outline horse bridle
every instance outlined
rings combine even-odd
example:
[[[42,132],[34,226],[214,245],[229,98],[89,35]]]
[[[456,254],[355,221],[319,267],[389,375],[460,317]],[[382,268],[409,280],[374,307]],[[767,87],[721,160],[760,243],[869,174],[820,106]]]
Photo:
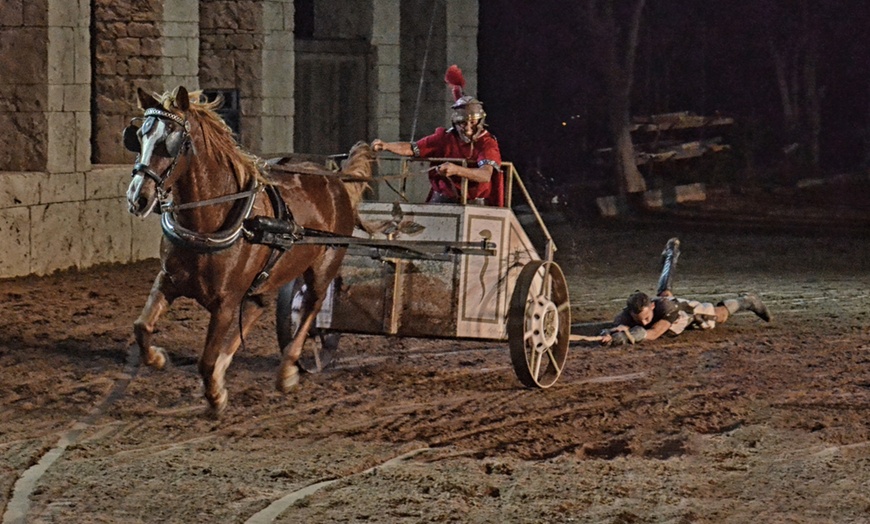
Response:
[[[141,127],[142,133],[148,133],[158,120],[168,120],[178,125],[180,129],[170,132],[151,153],[171,158],[171,164],[159,175],[147,164],[141,162],[142,148],[138,133],[141,129],[132,123],[124,129],[123,138],[125,148],[139,155],[133,168],[132,175],[141,174],[155,181],[162,206],[164,202],[165,194],[164,184],[171,175],[181,157],[190,154],[193,149],[190,131],[190,123],[187,119],[170,112],[155,108],[149,108],[144,111],[144,121]],[[165,151],[159,151],[158,147],[162,144]]]
[[[195,153],[190,133],[190,123],[187,119],[170,112],[155,108],[149,108],[144,111],[144,121],[141,128],[143,133],[147,133],[157,119],[167,119],[179,125],[180,129],[171,132],[162,142],[166,154],[155,151],[157,155],[172,158],[172,163],[159,175],[148,165],[141,162],[135,164],[132,171],[132,177],[141,174],[154,181],[157,189],[159,205],[161,212],[172,211],[212,205],[245,198],[257,193],[259,188],[257,183],[252,189],[229,195],[212,199],[175,205],[168,197],[168,192],[164,187],[178,163],[179,158]],[[141,143],[137,135],[139,128],[133,122],[123,131],[124,148],[141,155]]]
[[[250,187],[240,192],[210,199],[180,204],[174,204],[169,196],[169,191],[163,187],[171,175],[181,157],[195,154],[190,131],[190,121],[175,114],[156,108],[145,109],[141,133],[148,133],[158,119],[166,119],[180,126],[180,129],[172,131],[157,145],[152,153],[173,159],[171,163],[159,176],[148,164],[142,163],[141,144],[138,135],[139,129],[132,123],[123,132],[124,144],[127,149],[138,154],[137,162],[133,168],[132,176],[140,174],[154,180],[157,190],[157,199],[162,215],[161,224],[164,232],[171,241],[199,249],[210,251],[224,249],[234,244],[243,232],[243,221],[251,215],[256,195],[264,188],[255,177],[252,177]],[[175,211],[212,205],[246,198],[242,212],[234,224],[227,229],[211,233],[202,233],[185,228],[178,223],[174,215]],[[166,151],[155,151],[162,144]]]

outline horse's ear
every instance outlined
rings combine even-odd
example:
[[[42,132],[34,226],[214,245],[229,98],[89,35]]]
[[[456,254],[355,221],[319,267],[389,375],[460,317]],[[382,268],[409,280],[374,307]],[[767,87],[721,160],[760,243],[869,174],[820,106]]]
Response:
[[[161,106],[159,102],[150,94],[140,87],[136,89],[140,108],[144,110],[151,108],[160,108]]]
[[[188,92],[184,86],[178,86],[175,91],[173,95],[174,100],[176,105],[180,110],[184,112],[188,111],[190,103],[190,98]]]

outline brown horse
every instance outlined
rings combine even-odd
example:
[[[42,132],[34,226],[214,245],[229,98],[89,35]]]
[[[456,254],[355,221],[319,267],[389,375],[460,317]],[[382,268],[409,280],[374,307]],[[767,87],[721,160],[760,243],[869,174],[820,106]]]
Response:
[[[229,129],[214,110],[217,104],[200,102],[200,94],[180,88],[156,97],[138,89],[139,104],[144,111],[141,127],[129,126],[124,133],[125,145],[138,154],[127,196],[130,213],[144,218],[158,205],[162,211],[161,269],[155,280],[143,311],[135,322],[134,331],[142,362],[159,370],[166,364],[165,350],[152,345],[152,334],[159,318],[177,297],[191,297],[211,313],[205,344],[198,367],[204,383],[205,395],[213,412],[220,413],[227,405],[227,392],[224,383],[225,372],[246,334],[265,309],[265,297],[299,277],[307,289],[296,335],[284,351],[277,378],[277,388],[285,393],[299,382],[297,362],[328,287],[338,270],[347,249],[320,245],[295,245],[285,251],[249,242],[245,225],[252,216],[274,217],[280,214],[281,200],[269,196],[269,186],[278,190],[298,226],[343,235],[352,235],[356,219],[356,209],[371,177],[372,152],[366,143],[355,144],[341,172],[335,175],[306,166],[293,173],[293,165],[276,168],[239,148]]]

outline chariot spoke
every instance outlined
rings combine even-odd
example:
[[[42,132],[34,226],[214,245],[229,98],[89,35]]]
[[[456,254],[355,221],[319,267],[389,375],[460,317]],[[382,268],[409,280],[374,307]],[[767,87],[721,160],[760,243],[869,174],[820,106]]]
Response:
[[[541,284],[541,290],[540,294],[549,300],[552,293],[552,287],[550,271],[550,266],[545,264]]]
[[[537,278],[534,278],[530,286],[529,295],[531,297],[538,297],[541,293],[542,287],[542,283],[539,282]]]
[[[555,354],[553,353],[552,348],[548,348],[547,352],[546,352],[552,365],[553,365],[557,376],[561,373],[562,369]]]
[[[541,365],[543,361],[543,354],[538,352],[533,349],[532,353],[532,357],[534,361],[532,373],[533,377],[537,380],[540,376],[541,370]]]

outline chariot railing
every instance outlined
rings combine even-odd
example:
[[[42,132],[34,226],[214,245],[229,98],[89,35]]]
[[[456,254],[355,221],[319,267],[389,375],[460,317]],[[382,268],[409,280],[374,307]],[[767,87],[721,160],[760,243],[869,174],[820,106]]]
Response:
[[[429,184],[426,174],[430,168],[422,167],[445,162],[451,162],[467,167],[467,163],[464,159],[448,158],[434,158],[418,159],[389,154],[381,154],[378,158],[378,174],[374,179],[379,185],[376,191],[379,201],[385,201],[381,195],[380,184],[384,184],[394,197],[398,197],[408,203],[424,203]],[[486,205],[495,205],[515,210],[514,193],[515,187],[523,198],[519,205],[526,204],[543,238],[542,259],[552,262],[557,248],[551,234],[516,168],[512,162],[502,162],[500,171],[493,176],[493,191],[498,192],[497,204],[490,202]],[[327,157],[327,168],[338,171],[341,162],[348,154],[340,154]],[[461,204],[467,205],[468,179],[463,178],[461,185]],[[408,198],[411,193],[413,200]]]

